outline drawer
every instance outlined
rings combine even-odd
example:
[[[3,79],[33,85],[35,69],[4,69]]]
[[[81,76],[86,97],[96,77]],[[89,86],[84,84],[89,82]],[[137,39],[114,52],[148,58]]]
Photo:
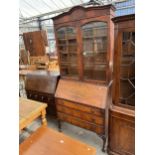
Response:
[[[81,111],[92,114],[92,115],[96,115],[104,117],[104,110],[103,109],[99,109],[94,107],[89,107],[88,105],[84,105],[77,103],[64,100],[60,99],[56,99],[56,104],[61,106],[62,105],[66,107]]]
[[[27,96],[29,99],[33,99],[38,101],[43,102],[50,104],[53,104],[54,102],[54,97],[51,95],[38,92],[32,91],[27,91]]]
[[[98,134],[104,134],[104,126],[95,125],[95,124],[88,122],[72,116],[59,112],[57,112],[57,115],[58,119],[59,119],[63,121],[67,122],[80,127],[83,128],[96,132]]]
[[[91,113],[86,113],[82,111],[77,110],[69,108],[59,104],[56,105],[57,111],[67,114],[68,114],[72,116],[77,117],[83,120],[96,124],[104,126],[104,117],[102,117],[90,114]]]

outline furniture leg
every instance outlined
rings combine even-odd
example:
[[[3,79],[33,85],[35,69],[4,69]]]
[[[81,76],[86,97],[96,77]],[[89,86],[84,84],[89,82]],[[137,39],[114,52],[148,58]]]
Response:
[[[99,137],[101,137],[103,141],[102,152],[107,152],[107,141],[106,143],[107,139],[105,135],[99,135]]]
[[[59,132],[62,132],[61,120],[58,119],[58,126]]]
[[[46,114],[46,110],[44,109],[42,112],[41,116],[42,118],[42,124],[45,126],[47,126]]]

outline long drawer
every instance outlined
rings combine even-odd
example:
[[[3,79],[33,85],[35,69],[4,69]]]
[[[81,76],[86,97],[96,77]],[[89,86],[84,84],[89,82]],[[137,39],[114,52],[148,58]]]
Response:
[[[46,110],[47,110],[47,113],[52,114],[54,116],[56,116],[56,107],[54,98],[53,94],[48,94],[35,91],[28,90],[26,91],[27,93],[27,98],[30,99],[46,103],[48,104],[48,106]]]
[[[61,106],[62,105],[66,107],[67,107],[77,110],[84,112],[89,113],[92,115],[96,115],[99,116],[104,117],[104,111],[105,110],[94,107],[91,107],[87,105],[83,105],[78,103],[68,101],[60,99],[56,99],[56,104]]]
[[[72,115],[65,114],[61,112],[57,112],[57,116],[60,120],[71,123],[71,124],[84,128],[95,132],[99,134],[104,134],[104,126],[95,125],[95,124],[82,120],[76,117],[70,116]]]
[[[77,110],[66,107],[64,105],[58,104],[55,106],[57,107],[57,111],[60,112],[76,117],[77,117],[83,120],[96,124],[104,126],[104,117],[94,115],[87,113],[86,113],[82,111]]]

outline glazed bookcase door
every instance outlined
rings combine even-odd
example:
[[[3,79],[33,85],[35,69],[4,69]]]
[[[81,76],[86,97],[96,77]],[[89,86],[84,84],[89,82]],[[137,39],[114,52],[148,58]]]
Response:
[[[122,32],[120,38],[121,36],[121,52],[120,63],[119,88],[119,103],[133,107],[135,106],[135,32],[133,31],[130,31],[126,32]]]
[[[107,44],[108,34],[107,23],[105,22],[91,22],[82,26],[82,30],[83,48],[83,52],[82,50],[83,58],[83,76],[84,80],[91,80],[102,81],[106,81],[106,76],[107,64]]]
[[[63,27],[58,29],[57,32],[58,49],[59,53],[60,63],[61,74],[62,76],[71,77],[75,78],[78,77],[78,73],[77,56],[77,47],[76,32],[75,28],[71,27],[67,26],[69,27]]]

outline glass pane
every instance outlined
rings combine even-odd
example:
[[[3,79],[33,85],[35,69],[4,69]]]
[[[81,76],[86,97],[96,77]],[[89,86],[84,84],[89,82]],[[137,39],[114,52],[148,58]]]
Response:
[[[88,24],[87,24],[82,27],[83,41],[83,50],[84,68],[84,78],[86,79],[95,80],[99,80],[106,81],[106,67],[105,67],[107,64],[107,23],[103,22],[92,22]]]
[[[94,68],[94,75],[93,76],[95,80],[102,80],[106,79],[106,66],[102,65],[96,65]]]
[[[93,53],[93,39],[84,39],[83,42],[83,47],[84,51],[83,54],[86,55],[90,53]]]
[[[76,40],[74,39],[70,40],[68,42],[68,49],[69,53],[76,53],[77,51],[77,47]]]
[[[71,39],[77,37],[75,36],[76,32],[75,34],[75,29],[71,27],[67,27],[66,29],[67,39]]]
[[[65,32],[65,28],[61,28],[57,31],[57,35],[58,39],[65,39],[65,34],[66,36]]]
[[[123,32],[122,49],[121,63],[120,68],[120,102],[123,104],[125,104],[133,106],[135,105],[135,32]]]
[[[62,53],[61,52],[60,57],[62,64],[64,61],[64,63],[68,61],[68,54],[64,54]]]
[[[58,40],[58,47],[60,58],[60,64],[61,72],[62,76],[67,76],[71,77],[74,76],[78,76],[77,59],[77,48],[76,33],[75,29],[71,27],[62,27],[64,28],[60,28],[57,32]]]

